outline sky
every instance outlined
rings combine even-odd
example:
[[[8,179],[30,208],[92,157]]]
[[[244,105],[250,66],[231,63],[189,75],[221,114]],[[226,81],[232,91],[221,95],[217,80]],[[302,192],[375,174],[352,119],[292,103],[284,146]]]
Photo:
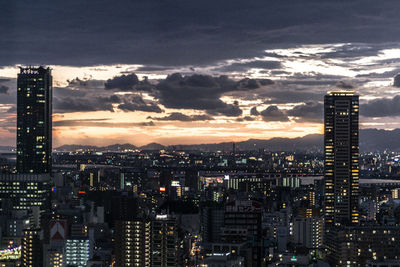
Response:
[[[15,145],[16,103],[16,77],[20,66],[43,65],[51,67],[53,76],[53,147],[68,144],[104,145],[123,143],[142,145],[154,142],[166,145],[209,143],[280,137],[296,137],[323,132],[323,97],[328,91],[340,89],[356,91],[360,96],[360,128],[396,129],[400,127],[400,36],[400,2],[396,0],[284,0],[220,1],[168,0],[126,0],[112,1],[102,0],[36,1],[20,0],[0,2],[0,145]]]

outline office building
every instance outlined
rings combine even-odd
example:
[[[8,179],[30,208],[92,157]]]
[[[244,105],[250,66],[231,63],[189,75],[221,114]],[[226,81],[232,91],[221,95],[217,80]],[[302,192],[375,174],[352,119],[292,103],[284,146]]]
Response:
[[[50,206],[50,199],[51,179],[50,174],[2,174],[0,177],[0,211],[5,212],[15,210],[29,210],[33,207],[37,206],[42,210],[48,209]]]
[[[247,230],[247,237],[248,243],[252,249],[252,255],[246,261],[246,266],[261,266],[263,259],[263,246],[262,223],[262,205],[260,202],[249,200],[236,200],[226,203],[225,207],[224,222],[225,231],[230,228],[231,229],[238,229]]]
[[[52,78],[50,69],[42,67],[27,67],[25,68],[20,68],[17,81],[17,169],[18,173],[24,174],[28,173],[35,174],[51,173],[52,157],[51,159],[52,144]]]
[[[51,115],[52,111],[52,80],[50,68],[38,67],[39,68],[30,67],[26,68],[20,68],[17,81],[17,161],[16,165],[18,174],[6,174],[0,175],[0,193],[1,211],[18,210],[28,210],[35,206],[39,207],[42,210],[49,208],[49,200],[51,179],[50,175],[51,171],[52,127]]]
[[[329,92],[325,97],[324,111],[325,145],[325,219],[326,227],[346,225],[353,225],[359,222],[358,200],[359,190],[359,126],[359,97],[354,92],[346,91]]]

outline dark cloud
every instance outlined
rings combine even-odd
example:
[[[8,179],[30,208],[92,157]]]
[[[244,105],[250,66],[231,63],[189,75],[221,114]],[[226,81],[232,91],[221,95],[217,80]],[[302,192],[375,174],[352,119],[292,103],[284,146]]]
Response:
[[[399,73],[399,69],[395,69],[393,70],[382,72],[372,72],[365,74],[359,74],[355,76],[358,78],[367,78],[371,79],[372,78],[392,78]]]
[[[322,99],[323,97],[324,96],[315,92],[296,90],[270,90],[272,91],[267,91],[262,93],[258,96],[262,99],[266,99],[263,103],[270,104],[295,103],[309,101],[317,101]]]
[[[0,85],[0,94],[8,94],[9,88],[9,87],[2,85]]]
[[[263,69],[278,69],[282,67],[281,63],[278,61],[251,61],[253,62],[241,63],[233,63],[233,64],[213,69],[213,71],[228,72],[228,73],[235,72],[245,72],[250,69],[254,68]]]
[[[77,119],[79,120],[73,119],[75,120],[64,120],[54,121],[53,124],[56,127],[74,127],[78,126],[91,127],[97,127],[116,128],[120,128],[136,126],[152,126],[156,125],[152,121],[146,122],[131,123],[117,122],[112,122],[108,121],[111,119]]]
[[[82,87],[86,87],[88,85],[88,81],[90,80],[86,79],[81,79],[78,77],[75,78],[71,80],[67,80],[68,84],[68,87],[77,86]]]
[[[372,100],[360,106],[360,115],[367,117],[380,117],[399,116],[400,114],[400,95],[397,95],[392,98],[383,98]]]
[[[300,122],[321,122],[323,118],[323,104],[316,102],[308,102],[308,103],[297,105],[293,108],[289,110],[282,110],[277,107],[278,106],[272,105],[259,113],[256,107],[251,108],[250,113],[253,116],[257,116],[261,115],[264,121],[282,121],[284,122],[289,121],[289,117],[295,117],[295,121]]]
[[[183,121],[187,122],[192,121],[200,121],[213,120],[213,118],[211,116],[207,115],[186,115],[182,113],[176,112],[175,112],[163,117],[148,117],[148,119],[151,119],[159,121]]]
[[[323,104],[316,102],[310,102],[296,106],[292,109],[287,111],[287,115],[290,116],[296,117],[295,121],[302,122],[321,122],[323,119]]]
[[[260,114],[257,109],[257,107],[253,107],[252,109],[251,107],[250,114],[254,116],[258,116]]]
[[[336,85],[336,87],[343,89],[353,89],[355,88],[354,85],[353,85],[350,83],[343,81],[339,81]]]
[[[243,114],[237,103],[228,104],[219,99],[225,93],[237,90],[252,90],[248,87],[249,81],[245,82],[242,81],[238,83],[230,79],[226,76],[213,77],[208,75],[200,75],[196,74],[187,76],[183,76],[180,74],[176,73],[168,76],[165,80],[161,80],[156,86],[156,90],[155,97],[167,108],[204,110],[213,115],[237,116]]]
[[[125,98],[123,103],[118,105],[118,108],[124,111],[138,111],[151,112],[160,113],[164,112],[157,104],[157,103],[151,101],[145,100],[140,96],[138,95],[131,95]]]
[[[400,87],[400,74],[398,74],[394,77],[393,86],[396,87]]]
[[[6,111],[8,112],[6,113],[16,113],[17,111],[16,105],[14,105]]]
[[[127,75],[116,76],[111,79],[108,79],[104,85],[106,90],[107,89],[115,89],[124,91],[128,91],[132,90],[135,86],[139,84],[139,80],[136,74],[132,73]]]
[[[312,0],[304,1],[293,0],[281,1],[258,0],[248,1],[231,0],[228,5],[225,1],[204,0],[200,1],[168,0],[164,1],[154,0],[122,0],[116,3],[107,0],[87,1],[73,0],[58,2],[47,0],[37,1],[21,0],[19,1],[2,1],[0,8],[0,24],[2,28],[2,37],[0,41],[0,57],[5,65],[41,63],[67,65],[136,64],[174,66],[209,64],[225,59],[240,58],[250,58],[263,55],[266,48],[302,44],[345,43],[357,42],[368,43],[398,42],[400,38],[399,17],[397,11],[399,7],[398,0],[386,0],[384,4],[377,0],[329,1]],[[332,54],[328,57],[341,56]],[[356,54],[360,51],[351,51]]]
[[[276,106],[269,106],[264,110],[260,112],[260,116],[261,115],[263,120],[268,122],[269,121],[278,121],[285,122],[289,121],[289,119],[285,113]]]
[[[138,68],[134,71],[139,72],[149,72],[162,71],[166,71],[172,69],[171,67],[157,66],[143,66]]]
[[[53,97],[54,113],[74,112],[78,112],[101,111],[109,111],[114,112],[113,105],[111,105],[120,99],[116,96],[112,96],[108,97],[90,97],[86,98],[72,97],[65,97],[63,98]]]
[[[274,84],[274,81],[273,81],[269,79],[254,79],[247,78],[240,80],[238,83],[238,88],[241,89],[255,89],[260,88],[260,87]]]
[[[207,110],[208,113],[212,115],[219,115],[224,116],[235,117],[240,116],[243,112],[240,108],[238,102],[239,101],[234,101],[234,103],[232,104],[227,104],[223,102],[223,105],[220,107],[212,109]]]
[[[335,51],[331,52],[325,52],[320,54],[322,59],[323,58],[331,59],[342,58],[340,59],[346,58],[350,59],[369,56],[377,56],[380,50],[375,47],[367,44],[359,44],[355,45],[351,44],[346,44],[337,48]]]
[[[245,117],[240,117],[235,120],[239,122],[248,121],[254,121],[255,119],[254,117],[248,116],[243,116]]]

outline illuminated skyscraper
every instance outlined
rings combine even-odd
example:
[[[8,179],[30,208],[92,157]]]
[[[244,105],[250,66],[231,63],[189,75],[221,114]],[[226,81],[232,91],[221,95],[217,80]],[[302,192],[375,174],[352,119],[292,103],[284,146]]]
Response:
[[[49,200],[50,192],[51,176],[52,124],[51,116],[52,110],[52,81],[51,72],[49,68],[40,67],[36,68],[30,67],[20,69],[17,82],[17,168],[18,174],[8,174],[0,175],[0,195],[1,211],[12,210],[25,210],[37,206],[42,210],[49,208]]]
[[[31,67],[21,68],[17,81],[17,169],[18,173],[26,174],[27,173],[38,174],[51,173],[52,131],[52,79],[50,68],[39,67],[37,68]]]
[[[325,224],[327,228],[334,226],[353,225],[359,222],[358,205],[359,181],[359,97],[352,92],[347,91],[329,92],[325,97],[324,113],[325,143]]]

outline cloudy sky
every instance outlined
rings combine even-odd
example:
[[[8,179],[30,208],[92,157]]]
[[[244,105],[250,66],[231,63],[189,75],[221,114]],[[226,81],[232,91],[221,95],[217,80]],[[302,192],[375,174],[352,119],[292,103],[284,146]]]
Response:
[[[322,133],[322,103],[325,92],[339,88],[358,91],[361,103],[360,112],[361,128],[400,129],[400,78],[394,79],[400,71],[400,2],[396,0],[301,0],[203,1],[185,0],[121,0],[117,1],[101,0],[36,1],[20,0],[0,2],[0,145],[15,145],[15,132],[16,76],[20,65],[47,65],[53,69],[54,145],[71,144],[101,145],[119,143],[142,145],[152,142],[167,144],[207,143],[246,140],[250,138],[295,137],[313,133]]]

